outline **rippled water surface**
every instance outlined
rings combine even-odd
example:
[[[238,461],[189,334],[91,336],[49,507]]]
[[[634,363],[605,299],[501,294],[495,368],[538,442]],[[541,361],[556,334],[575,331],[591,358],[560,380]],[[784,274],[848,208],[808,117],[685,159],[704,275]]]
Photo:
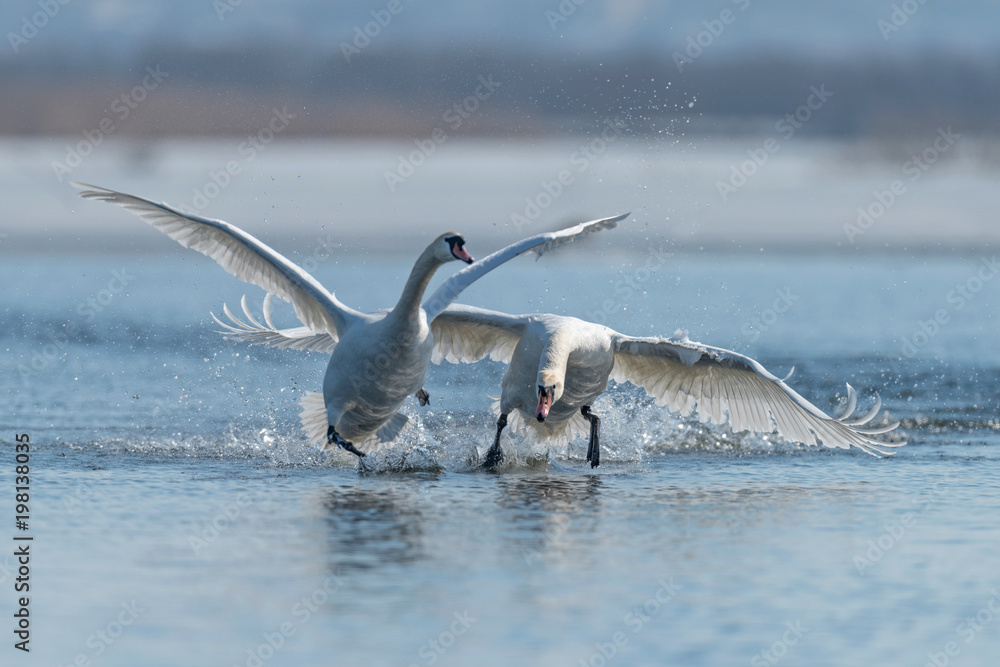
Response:
[[[866,408],[877,391],[909,443],[890,459],[877,459],[859,452],[796,447],[672,417],[630,386],[614,387],[594,408],[604,416],[605,454],[596,472],[585,466],[583,443],[529,457],[496,474],[481,472],[473,463],[493,439],[491,396],[499,393],[500,365],[431,367],[427,383],[433,404],[404,408],[416,423],[397,446],[358,467],[348,454],[322,455],[309,446],[297,425],[298,397],[320,388],[325,357],[247,347],[218,337],[208,314],[247,293],[255,309],[263,296],[196,255],[66,255],[13,258],[0,266],[5,297],[2,312],[3,386],[2,540],[12,535],[12,435],[29,432],[32,443],[32,652],[17,664],[176,665],[850,665],[994,664],[1000,648],[999,560],[997,284],[987,281],[959,307],[951,292],[977,274],[982,258],[821,257],[678,255],[640,274],[634,257],[595,258],[582,253],[515,263],[469,289],[461,301],[514,313],[545,310],[599,319],[630,334],[669,334],[686,327],[694,340],[749,353],[779,376],[796,366],[791,385],[825,411],[839,408],[850,380]],[[340,256],[315,271],[347,304],[368,309],[392,305],[408,270],[409,258],[359,262]],[[2,633],[10,642],[13,560],[0,557]],[[903,348],[939,310],[948,320]],[[290,326],[295,318],[287,305],[275,314]]]

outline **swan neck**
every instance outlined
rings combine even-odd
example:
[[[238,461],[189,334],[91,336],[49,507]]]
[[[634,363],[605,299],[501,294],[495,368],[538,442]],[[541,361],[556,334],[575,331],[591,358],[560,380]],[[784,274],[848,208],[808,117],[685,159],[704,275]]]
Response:
[[[575,337],[572,331],[567,328],[560,328],[549,337],[543,349],[539,364],[539,378],[543,375],[563,379],[566,373],[569,356],[573,349]]]
[[[392,313],[398,316],[414,316],[419,312],[422,298],[431,279],[442,263],[434,254],[434,243],[421,254],[415,263],[398,302]]]

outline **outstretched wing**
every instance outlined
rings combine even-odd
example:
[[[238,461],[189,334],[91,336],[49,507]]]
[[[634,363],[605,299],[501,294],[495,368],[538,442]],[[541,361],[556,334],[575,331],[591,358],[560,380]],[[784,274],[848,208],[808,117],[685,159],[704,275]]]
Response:
[[[237,227],[224,221],[206,218],[183,212],[166,204],[92,185],[73,183],[77,187],[83,188],[79,195],[84,198],[114,203],[132,212],[183,246],[197,251],[215,260],[223,269],[238,278],[292,303],[299,319],[310,329],[341,335],[350,323],[360,318],[361,314],[343,305],[311,275],[276,251]]]
[[[453,303],[431,323],[435,343],[432,360],[436,364],[446,361],[453,363],[473,363],[488,356],[493,360],[508,363],[523,332],[526,320],[520,317]],[[264,325],[251,314],[245,295],[241,300],[241,306],[246,320],[240,319],[224,304],[224,312],[230,323],[222,321],[212,313],[212,317],[223,329],[220,333],[230,340],[276,348],[321,353],[331,353],[339,340],[330,334],[316,332],[307,327],[279,329],[274,325],[270,312],[271,298],[269,293],[264,300],[263,309]]]
[[[430,323],[434,339],[432,362],[439,364],[445,360],[455,364],[476,362],[488,356],[493,360],[509,363],[518,342],[523,334],[526,323],[525,318],[453,303]]]
[[[271,294],[267,294],[264,299],[263,314],[266,325],[256,320],[250,312],[245,294],[241,300],[241,305],[247,321],[241,320],[231,312],[227,305],[223,306],[225,315],[230,319],[230,324],[223,322],[212,313],[212,317],[224,330],[220,331],[227,339],[281,349],[287,349],[321,353],[332,353],[339,339],[330,333],[314,331],[308,327],[281,329],[276,328],[272,320],[270,311],[271,301]]]
[[[595,232],[616,227],[618,222],[627,217],[629,212],[617,216],[590,221],[559,231],[541,234],[524,239],[498,251],[456,273],[441,285],[423,304],[429,323],[441,314],[458,296],[463,290],[484,275],[513,258],[528,251],[535,251],[539,256],[563,245],[570,243],[583,236]]]
[[[845,448],[856,447],[875,456],[892,454],[885,449],[902,446],[905,442],[890,443],[872,438],[897,428],[898,422],[878,427],[865,427],[878,413],[881,407],[879,398],[868,414],[851,419],[857,403],[854,389],[848,384],[848,405],[840,417],[828,416],[752,359],[738,353],[693,342],[680,335],[670,339],[652,338],[636,338],[615,334],[615,364],[611,377],[618,382],[629,381],[643,388],[660,404],[686,417],[696,411],[701,420],[721,424],[728,419],[735,431],[771,432],[775,430],[785,439],[809,445],[823,444],[830,447]]]

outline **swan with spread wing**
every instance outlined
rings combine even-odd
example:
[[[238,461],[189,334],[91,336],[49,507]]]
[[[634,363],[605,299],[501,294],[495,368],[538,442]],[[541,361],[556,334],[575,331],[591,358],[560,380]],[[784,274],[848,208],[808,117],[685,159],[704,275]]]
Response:
[[[606,390],[609,380],[640,386],[659,404],[684,417],[696,413],[700,419],[717,425],[729,422],[734,431],[775,432],[787,440],[812,445],[845,448],[856,447],[874,456],[891,454],[887,449],[903,445],[874,438],[895,429],[899,423],[867,427],[882,407],[879,399],[866,415],[855,417],[856,393],[848,383],[848,403],[842,415],[831,418],[750,357],[692,341],[680,330],[671,338],[627,336],[609,328],[572,317],[544,314],[516,316],[455,304],[435,321],[434,362],[471,363],[487,356],[510,364],[503,378],[496,437],[484,464],[492,468],[504,460],[499,438],[510,417],[515,430],[529,430],[548,439],[568,439],[590,432],[586,459],[595,468],[600,463],[599,418],[591,409],[592,402]]]
[[[504,460],[499,436],[509,423],[515,431],[529,431],[542,438],[567,440],[590,433],[586,460],[595,468],[600,462],[600,419],[590,407],[606,389],[610,379],[640,386],[660,404],[685,417],[695,413],[702,420],[717,424],[730,423],[734,431],[775,432],[789,441],[847,449],[853,447],[875,456],[892,454],[891,449],[906,444],[877,439],[899,426],[897,422],[876,426],[869,425],[882,408],[879,398],[865,415],[853,416],[858,403],[854,389],[847,384],[847,404],[842,414],[833,418],[819,409],[756,361],[738,353],[690,341],[685,331],[668,338],[626,336],[609,328],[572,317],[544,314],[515,316],[454,303],[433,321],[433,362],[472,363],[487,357],[509,364],[503,379],[495,441],[486,456],[485,467],[494,468]],[[276,329],[270,319],[269,303],[265,303],[266,328],[251,317],[244,301],[248,324],[227,313],[234,322],[226,327],[231,337],[272,346],[307,350],[322,343],[321,337],[304,335],[302,331]]]
[[[331,353],[321,393],[307,393],[302,400],[301,422],[312,440],[327,449],[338,446],[361,457],[393,441],[407,424],[407,417],[398,410],[411,393],[426,403],[423,381],[434,350],[433,322],[466,287],[501,264],[530,250],[540,254],[590,233],[615,227],[627,214],[583,223],[560,231],[541,234],[519,241],[475,263],[465,248],[465,238],[451,231],[437,237],[417,259],[396,306],[387,312],[363,313],[345,306],[310,274],[242,229],[223,221],[200,217],[145,198],[87,184],[76,184],[82,197],[117,204],[135,214],[172,239],[215,260],[232,275],[290,303],[304,326],[290,331],[292,337],[322,339],[313,349]],[[438,267],[456,259],[470,265],[444,282],[432,296],[421,304],[427,286]]]

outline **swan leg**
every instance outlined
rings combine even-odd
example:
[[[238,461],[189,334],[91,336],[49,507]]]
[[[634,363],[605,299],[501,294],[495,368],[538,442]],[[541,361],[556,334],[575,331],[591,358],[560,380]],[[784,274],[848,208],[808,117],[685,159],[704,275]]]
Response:
[[[591,463],[592,468],[598,467],[600,462],[600,453],[599,434],[600,420],[598,416],[592,413],[589,406],[583,406],[581,409],[581,414],[590,421],[590,432],[588,448],[586,460]]]
[[[424,389],[422,388],[417,391],[415,395],[419,402],[419,406],[425,406],[429,405],[430,399],[429,393]]]
[[[353,443],[347,441],[337,433],[333,425],[328,426],[327,440],[329,444],[336,444],[347,451],[356,455],[364,458],[365,454],[356,448]]]
[[[500,445],[500,439],[502,430],[507,426],[507,413],[502,413],[497,422],[497,429],[495,442],[485,456],[484,467],[488,469],[494,468],[501,464],[504,459],[504,455]]]

